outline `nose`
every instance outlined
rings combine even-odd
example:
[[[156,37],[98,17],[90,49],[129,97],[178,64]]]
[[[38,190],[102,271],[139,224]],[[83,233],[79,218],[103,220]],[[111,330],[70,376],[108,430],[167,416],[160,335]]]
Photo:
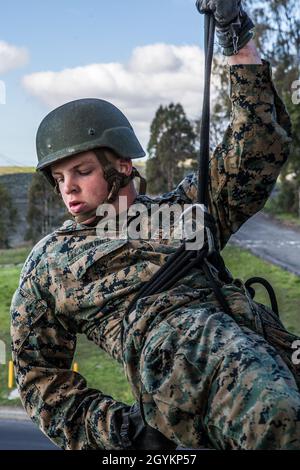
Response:
[[[63,186],[63,190],[67,195],[72,193],[73,192],[78,192],[78,185],[75,180],[72,176],[66,176],[64,182]]]

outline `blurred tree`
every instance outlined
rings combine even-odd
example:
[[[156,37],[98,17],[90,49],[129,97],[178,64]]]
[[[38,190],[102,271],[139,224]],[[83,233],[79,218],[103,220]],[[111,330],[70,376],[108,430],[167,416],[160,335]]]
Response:
[[[157,111],[151,125],[151,133],[148,148],[149,157],[146,164],[146,176],[150,193],[155,194],[167,191],[171,191],[181,180],[188,167],[192,168],[196,159],[195,144],[196,135],[190,122],[187,118],[182,105],[178,103],[176,104],[172,103],[165,107],[160,106]]]

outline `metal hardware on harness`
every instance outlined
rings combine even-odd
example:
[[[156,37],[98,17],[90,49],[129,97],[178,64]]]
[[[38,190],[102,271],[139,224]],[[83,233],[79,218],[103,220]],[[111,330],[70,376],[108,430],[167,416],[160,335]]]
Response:
[[[207,256],[208,256],[214,252],[215,250],[216,252],[215,247],[214,238],[211,231],[209,227],[205,227],[208,243],[208,251]]]
[[[209,214],[207,207],[203,204],[195,203],[193,204],[183,211],[179,218],[179,222],[183,221],[186,216],[187,215],[191,212],[192,212],[194,208],[200,208],[204,215],[203,220],[204,224],[203,225],[205,232],[208,245],[208,249],[207,256],[211,255],[216,250],[215,246],[214,237],[210,228],[206,223],[205,225],[205,214]],[[193,240],[185,240],[187,244],[187,242],[191,242]]]

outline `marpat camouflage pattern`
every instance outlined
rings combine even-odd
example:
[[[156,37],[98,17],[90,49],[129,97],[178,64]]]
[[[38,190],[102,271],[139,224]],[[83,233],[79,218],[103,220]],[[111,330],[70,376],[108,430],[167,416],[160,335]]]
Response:
[[[145,281],[149,280],[175,249],[174,242],[163,240],[102,239],[96,236],[96,228],[67,221],[61,228],[43,239],[36,245],[24,265],[19,285],[11,305],[13,355],[18,386],[25,409],[31,418],[54,443],[65,449],[118,449],[111,421],[114,412],[125,405],[97,390],[89,388],[81,375],[70,370],[76,345],[76,335],[82,333],[124,366],[124,370],[136,398],[142,405],[146,421],[182,447],[197,448],[204,446],[219,449],[300,449],[300,382],[299,367],[291,364],[291,342],[297,338],[286,331],[280,321],[272,311],[252,300],[241,281],[236,279],[230,284],[220,286],[231,308],[232,316],[222,312],[213,292],[202,271],[195,269],[165,292],[140,299],[132,313],[124,315],[134,295]],[[224,247],[232,234],[250,217],[263,207],[287,158],[291,141],[289,117],[271,82],[269,64],[258,65],[237,65],[230,67],[232,117],[222,142],[211,156],[209,190],[210,209],[216,221],[220,248]],[[139,195],[136,201],[150,206],[154,203],[186,204],[196,200],[197,182],[195,174],[185,178],[174,191],[155,198]],[[121,326],[124,320],[124,340],[122,351]]]

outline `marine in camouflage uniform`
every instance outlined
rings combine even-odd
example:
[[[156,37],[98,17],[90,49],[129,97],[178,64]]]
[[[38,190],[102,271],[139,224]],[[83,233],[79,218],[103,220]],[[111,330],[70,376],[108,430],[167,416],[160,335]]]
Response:
[[[223,313],[209,284],[201,270],[193,270],[168,291],[140,299],[131,314],[124,318],[127,307],[143,282],[148,281],[176,248],[171,240],[110,240],[97,237],[95,227],[70,221],[35,245],[22,270],[20,282],[11,305],[13,352],[18,387],[24,407],[31,418],[54,443],[65,449],[121,449],[114,431],[113,415],[125,405],[97,390],[89,388],[81,375],[70,370],[76,346],[76,334],[81,333],[122,364],[136,399],[141,403],[146,421],[180,446],[197,448],[203,445],[221,449],[300,449],[300,416],[299,371],[291,362],[293,336],[286,332],[280,321],[269,309],[252,301],[241,281],[237,279],[230,284],[220,286],[231,308],[232,315]],[[221,249],[244,222],[264,206],[286,159],[291,138],[289,118],[271,82],[269,64],[258,65],[238,65],[230,67],[232,117],[221,144],[217,147],[210,161],[209,196],[210,209],[217,223],[218,241]],[[174,191],[157,198],[138,196],[136,201],[151,207],[152,203],[185,204],[196,200],[196,177],[192,175],[185,178]],[[124,319],[125,327],[123,351],[121,345],[121,326]]]

